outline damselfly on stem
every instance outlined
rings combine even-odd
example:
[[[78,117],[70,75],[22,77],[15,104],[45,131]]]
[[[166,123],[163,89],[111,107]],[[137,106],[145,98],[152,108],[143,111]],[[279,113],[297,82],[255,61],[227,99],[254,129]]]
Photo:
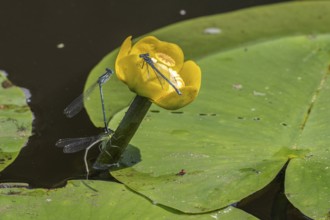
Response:
[[[154,61],[150,58],[149,53],[144,53],[146,54],[140,54],[139,57],[143,59],[154,71],[155,72],[157,77],[158,77],[158,75],[164,79],[176,92],[179,96],[180,95],[182,94],[180,90],[175,86],[172,81],[168,79],[165,75],[161,73],[157,67],[155,65]]]
[[[104,103],[104,99],[102,87],[104,83],[108,81],[113,73],[113,71],[107,68],[105,73],[100,76],[97,81],[90,86],[86,91],[75,99],[64,109],[64,113],[67,117],[71,118],[81,111],[83,107],[84,101],[88,98],[98,85],[100,94],[102,110],[104,124],[104,128],[105,132],[101,134],[95,136],[85,137],[71,138],[59,139],[56,143],[56,147],[62,147],[64,153],[74,153],[83,150],[85,150],[84,160],[86,169],[87,177],[88,179],[89,171],[87,157],[89,149],[98,143],[103,141],[110,140],[111,136],[114,132],[108,128],[108,125],[105,110]]]
[[[86,137],[70,138],[60,139],[56,142],[56,146],[59,147],[63,148],[63,152],[66,153],[74,153],[83,150],[85,150],[84,160],[86,171],[86,176],[88,179],[89,173],[89,169],[87,159],[88,151],[96,144],[101,142],[110,140],[111,137],[114,132],[112,130],[108,129],[109,133],[104,133],[94,136]]]
[[[104,99],[102,87],[104,83],[108,81],[113,73],[114,72],[110,69],[106,68],[106,72],[98,78],[98,80],[94,83],[82,94],[75,99],[64,109],[64,113],[68,118],[72,118],[73,117],[82,110],[84,102],[91,94],[95,89],[98,84],[99,88],[100,96],[101,100],[102,110],[104,125],[105,133],[109,133],[107,121],[104,104]]]

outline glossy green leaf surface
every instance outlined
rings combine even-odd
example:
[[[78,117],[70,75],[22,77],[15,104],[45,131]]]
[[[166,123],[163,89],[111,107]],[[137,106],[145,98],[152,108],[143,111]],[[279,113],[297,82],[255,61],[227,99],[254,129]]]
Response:
[[[131,143],[141,150],[142,161],[133,167],[112,172],[116,178],[134,190],[161,204],[189,213],[200,213],[225,207],[244,198],[267,185],[277,174],[287,161],[292,158],[287,169],[285,184],[287,195],[292,204],[308,216],[315,219],[326,219],[329,214],[330,186],[329,161],[330,154],[327,145],[329,137],[328,118],[329,83],[330,47],[329,27],[330,23],[330,4],[323,1],[315,2],[301,2],[254,8],[221,15],[206,17],[173,25],[152,33],[160,39],[177,43],[182,47],[187,58],[196,60],[201,67],[203,75],[202,86],[199,97],[195,102],[179,111],[171,112],[153,106]],[[126,87],[114,78],[107,86],[107,106],[110,116],[125,108],[133,96]],[[116,55],[116,51],[108,56],[95,68],[87,81],[87,85],[95,81],[105,67],[112,67]],[[101,125],[100,109],[97,105],[99,98],[94,98],[85,103],[92,120],[96,125]],[[111,125],[114,129],[125,113],[124,109],[111,120]],[[218,30],[218,34],[211,34],[209,27]],[[185,176],[177,175],[182,168],[186,171]]]
[[[154,107],[146,117],[132,143],[141,150],[142,162],[130,168],[112,172],[115,177],[137,191],[160,203],[188,212],[203,212],[226,206],[245,197],[262,188],[273,179],[289,158],[293,158],[291,162],[311,160],[316,160],[326,173],[329,151],[324,144],[319,149],[310,144],[306,144],[304,140],[308,123],[320,124],[311,117],[315,114],[319,116],[323,112],[315,108],[307,115],[312,101],[317,103],[319,95],[328,88],[323,82],[327,78],[330,59],[330,36],[323,36],[316,39],[305,37],[285,38],[213,55],[198,61],[204,71],[203,80],[203,88],[196,102],[179,112],[170,112]],[[316,195],[318,210],[330,196],[324,187],[330,184],[330,179],[324,175],[322,181],[313,183],[314,187],[324,189]],[[314,174],[314,179],[322,171],[319,166],[311,166],[306,169]],[[308,157],[315,152],[321,151],[322,157]],[[315,130],[311,135],[315,140],[321,132]],[[176,175],[182,168],[188,173],[183,176]],[[112,122],[119,121],[124,114],[115,117]],[[288,181],[296,177],[287,175]],[[326,128],[322,134],[327,137]],[[323,113],[327,114],[324,106]],[[300,185],[307,181],[301,181]]]
[[[6,77],[4,73],[0,71],[0,171],[4,168],[15,159],[18,154],[19,150],[23,147],[31,133],[33,116],[26,102],[26,98],[24,93],[22,89],[13,85]]]
[[[0,192],[0,211],[1,219],[5,220],[24,219],[50,219],[78,219],[82,220],[95,219],[123,219],[127,220],[144,219],[193,219],[210,220],[219,218],[224,219],[244,219],[248,220],[257,219],[249,215],[238,209],[231,207],[218,211],[205,214],[195,215],[186,215],[175,210],[160,207],[141,196],[134,193],[121,184],[111,182],[95,181],[69,181],[66,187],[54,190],[47,190],[39,189],[35,190],[21,189],[2,189]]]
[[[329,146],[330,138],[330,120],[328,116],[330,107],[329,99],[330,99],[329,65],[323,81],[321,81],[319,89],[313,98],[313,104],[311,109],[311,113],[307,119],[306,117],[306,123],[300,137],[297,141],[296,146],[311,150],[304,159],[292,160],[287,169],[286,177],[287,181],[285,183],[287,197],[297,207],[316,219],[330,219],[330,211],[329,207],[330,201],[330,150]],[[330,63],[330,58],[328,62]]]

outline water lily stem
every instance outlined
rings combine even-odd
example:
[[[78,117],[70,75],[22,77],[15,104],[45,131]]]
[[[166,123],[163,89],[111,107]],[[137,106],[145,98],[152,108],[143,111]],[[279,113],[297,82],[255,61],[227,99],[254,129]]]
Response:
[[[113,165],[118,163],[120,159],[122,154],[137,130],[139,126],[146,114],[151,105],[151,103],[148,98],[137,95],[134,99],[124,117],[113,135],[110,140],[102,150],[96,161],[93,166],[94,169],[102,170],[107,169]]]

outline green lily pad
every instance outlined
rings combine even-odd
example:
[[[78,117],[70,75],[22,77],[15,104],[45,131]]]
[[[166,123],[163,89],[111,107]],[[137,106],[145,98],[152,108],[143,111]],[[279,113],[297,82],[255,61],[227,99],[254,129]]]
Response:
[[[219,218],[224,219],[257,219],[252,216],[238,209],[231,207],[218,211],[205,214],[195,215],[186,215],[175,210],[161,207],[151,202],[145,198],[131,191],[121,184],[111,182],[95,181],[69,181],[65,188],[51,190],[37,189],[33,190],[25,189],[2,189],[0,192],[0,208],[1,219],[5,220],[14,219],[21,219],[25,220],[30,219],[79,219],[83,220],[88,219],[155,219],[203,219],[215,219]]]
[[[162,40],[178,43],[183,49],[187,58],[196,60],[201,67],[203,75],[201,91],[197,101],[177,112],[169,112],[152,105],[151,109],[131,143],[141,150],[142,161],[133,167],[111,172],[115,177],[129,187],[156,202],[189,213],[205,212],[225,207],[244,198],[267,185],[290,158],[286,175],[285,190],[290,201],[307,216],[317,219],[326,219],[329,214],[330,178],[328,167],[330,154],[326,143],[329,138],[328,127],[327,102],[329,89],[330,39],[329,33],[330,19],[330,3],[322,1],[298,2],[253,8],[222,15],[211,16],[175,24],[151,33]],[[105,86],[108,92],[107,105],[111,117],[121,109],[125,108],[133,96],[114,76],[114,80]],[[112,66],[117,52],[115,51],[100,62],[92,72],[87,82],[87,86],[96,80],[106,66]],[[102,116],[97,105],[99,98],[94,98],[85,103],[93,123],[100,126]],[[124,109],[111,120],[111,127],[115,128],[124,113]],[[218,32],[209,32],[210,28],[216,28]],[[180,175],[183,168],[186,174]]]
[[[328,66],[330,62],[330,35],[315,38],[303,37],[290,37],[258,44],[213,55],[198,61],[204,73],[203,78],[203,87],[197,101],[180,112],[169,112],[153,106],[131,143],[141,150],[142,162],[130,168],[119,170],[112,173],[117,179],[137,191],[160,203],[187,212],[198,213],[218,209],[240,200],[267,185],[290,158],[301,163],[312,160],[316,165],[310,162],[303,172],[312,172],[311,181],[317,176],[322,176],[321,182],[313,181],[315,197],[313,207],[318,207],[318,211],[327,209],[329,194],[326,187],[330,184],[330,178],[319,173],[325,171],[330,154],[325,144],[330,135],[326,132],[327,120],[314,120],[313,115],[326,117],[326,107],[315,108],[319,95],[329,90],[323,82],[328,73]],[[319,130],[311,129],[306,140],[305,132],[311,122],[317,129],[321,121],[323,126]],[[113,129],[120,120],[125,111],[110,122]],[[182,169],[186,169],[186,176],[175,175]],[[311,114],[307,115],[313,99],[315,104]],[[287,175],[287,181],[291,182],[296,176]],[[320,139],[318,147],[310,139]],[[297,186],[297,182],[286,189],[290,191]],[[300,185],[304,185],[306,177],[303,182],[299,177]],[[306,195],[302,190],[300,196]],[[321,191],[316,194],[315,188]],[[312,194],[307,196],[312,200]],[[310,187],[308,183],[303,187]],[[304,118],[309,117],[306,123]],[[302,128],[305,122],[307,127]],[[308,155],[314,155],[310,159]]]
[[[2,170],[10,163],[15,159],[18,154],[19,150],[23,147],[31,133],[33,116],[26,102],[26,98],[24,93],[22,89],[13,85],[6,77],[4,73],[0,71],[0,171]]]

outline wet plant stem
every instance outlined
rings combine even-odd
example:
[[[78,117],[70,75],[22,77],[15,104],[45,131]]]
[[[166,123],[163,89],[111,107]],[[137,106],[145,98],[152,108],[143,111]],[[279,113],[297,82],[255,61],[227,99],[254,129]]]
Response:
[[[143,97],[137,95],[134,99],[121,122],[115,132],[102,150],[93,166],[94,169],[100,170],[104,170],[118,163],[120,159],[122,154],[131,140],[138,128],[149,109],[151,105],[151,103],[148,98]]]

